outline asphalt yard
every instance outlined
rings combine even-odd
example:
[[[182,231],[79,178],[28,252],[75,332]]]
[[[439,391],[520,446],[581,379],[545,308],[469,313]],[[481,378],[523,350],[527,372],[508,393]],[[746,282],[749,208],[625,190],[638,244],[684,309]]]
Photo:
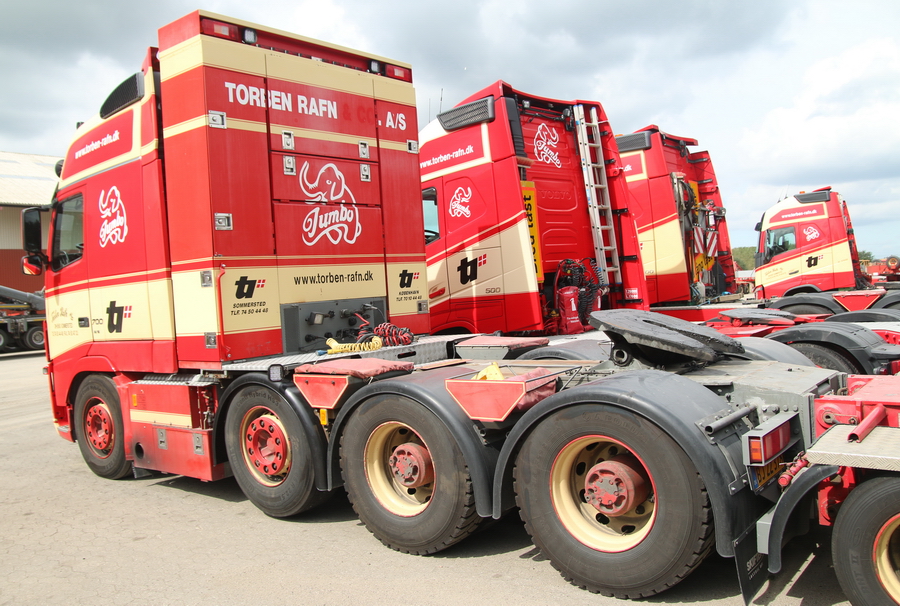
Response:
[[[45,360],[41,354],[0,354],[0,601],[0,605],[113,604],[120,605],[211,604],[218,605],[260,603],[282,604],[449,605],[608,605],[629,603],[588,593],[567,583],[536,551],[515,512],[441,554],[425,557],[404,555],[385,548],[359,523],[344,494],[336,494],[325,506],[290,520],[268,519],[245,498],[232,478],[213,483],[157,473],[145,478],[108,481],[93,475],[83,462],[78,447],[58,437],[51,419],[46,378],[40,373]],[[830,563],[830,533],[819,530],[788,545],[783,573],[770,581],[753,603],[760,605],[834,606],[846,604]],[[712,555],[681,585],[641,603],[743,605],[733,561]]]

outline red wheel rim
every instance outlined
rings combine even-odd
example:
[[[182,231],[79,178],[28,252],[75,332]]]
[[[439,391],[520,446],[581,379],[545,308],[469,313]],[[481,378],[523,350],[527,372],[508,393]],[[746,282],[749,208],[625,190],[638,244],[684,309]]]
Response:
[[[291,450],[286,431],[281,421],[273,411],[264,407],[255,407],[248,411],[242,420],[241,429],[242,442],[241,447],[243,458],[246,465],[257,481],[267,486],[276,486],[283,482],[290,470],[291,462]]]
[[[407,488],[418,488],[431,483],[434,478],[433,464],[429,451],[419,444],[411,442],[395,447],[388,461],[396,481]]]
[[[100,399],[94,398],[87,403],[84,415],[84,433],[91,448],[98,458],[106,458],[111,455],[115,437],[113,420],[107,404]]]

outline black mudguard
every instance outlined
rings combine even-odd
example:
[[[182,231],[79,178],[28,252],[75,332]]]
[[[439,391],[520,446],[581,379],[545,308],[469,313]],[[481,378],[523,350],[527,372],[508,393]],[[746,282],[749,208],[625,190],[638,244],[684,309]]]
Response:
[[[808,358],[798,351],[786,344],[776,341],[761,337],[740,337],[739,339],[745,350],[743,354],[730,354],[731,357],[748,360],[774,361],[801,366],[816,366]]]
[[[877,374],[879,369],[883,367],[885,360],[900,359],[900,346],[888,344],[878,335],[872,331],[859,325],[834,322],[818,322],[789,327],[771,334],[767,338],[784,343],[807,342],[826,346],[846,353],[855,363],[863,374]]]
[[[368,399],[376,395],[389,394],[405,397],[417,402],[433,413],[441,420],[455,440],[466,462],[473,486],[478,515],[488,518],[492,512],[492,483],[495,464],[499,454],[499,446],[485,442],[474,423],[445,388],[445,379],[458,376],[463,372],[458,365],[374,382],[356,392],[341,408],[333,424],[328,445],[328,489],[343,485],[340,467],[340,441],[347,420],[355,409]]]
[[[829,317],[824,321],[831,322],[863,323],[872,322],[896,322],[900,323],[900,309],[892,308],[885,308],[875,309],[869,308],[869,309],[839,313]]]
[[[900,291],[896,290],[887,291],[884,296],[878,299],[870,308],[875,309],[890,307],[900,308]]]
[[[787,296],[765,302],[765,308],[781,309],[795,305],[815,305],[828,309],[833,313],[840,313],[846,310],[834,300],[832,293],[806,293]]]
[[[609,359],[612,346],[610,341],[599,341],[606,338],[600,333],[596,333],[597,340],[584,339],[570,340],[563,338],[554,338],[548,345],[530,350],[516,359],[523,360],[546,360],[550,359],[569,360],[596,360],[601,361]]]
[[[269,380],[267,375],[262,373],[249,373],[239,377],[230,383],[219,398],[220,404],[214,424],[214,431],[216,447],[214,457],[216,463],[222,462],[226,456],[219,456],[218,453],[225,453],[224,440],[224,422],[234,393],[241,388],[250,385],[258,385],[268,388],[284,397],[297,414],[302,426],[311,451],[316,488],[321,491],[329,490],[327,479],[326,465],[327,439],[319,423],[318,416],[305,400],[293,383],[283,382],[276,383]]]
[[[781,496],[776,504],[771,522],[768,540],[768,571],[774,574],[781,570],[781,552],[784,534],[792,513],[801,501],[824,480],[833,477],[839,470],[838,466],[817,465],[808,468],[796,476],[793,481]]]
[[[515,504],[512,483],[513,466],[520,447],[532,429],[551,413],[566,407],[582,404],[601,403],[616,406],[650,420],[675,440],[690,458],[704,482],[711,502],[716,528],[717,551],[728,558],[734,555],[733,541],[768,509],[768,501],[756,496],[739,481],[719,447],[710,443],[696,423],[727,408],[727,402],[696,382],[678,375],[654,370],[642,370],[615,375],[555,394],[528,411],[510,432],[500,454],[494,478],[493,516],[498,518]],[[725,447],[737,466],[738,473],[742,475],[740,440],[733,436],[733,440]]]

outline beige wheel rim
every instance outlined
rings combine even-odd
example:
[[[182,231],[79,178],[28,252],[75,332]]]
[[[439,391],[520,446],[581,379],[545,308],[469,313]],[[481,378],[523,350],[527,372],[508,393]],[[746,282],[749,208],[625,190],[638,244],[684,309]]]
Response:
[[[558,454],[551,468],[550,479],[551,498],[557,515],[569,533],[580,542],[593,549],[604,552],[622,552],[635,548],[649,533],[656,518],[655,487],[651,488],[649,495],[643,502],[634,505],[631,509],[613,517],[604,516],[584,499],[586,475],[594,465],[609,460],[618,455],[631,454],[640,461],[639,457],[622,444],[605,436],[593,435],[579,438],[566,445]],[[652,481],[652,477],[641,462],[644,472]]]
[[[411,443],[420,445],[427,450],[427,446],[418,434],[409,426],[399,422],[388,422],[376,427],[365,444],[364,462],[367,481],[375,497],[384,508],[393,514],[404,517],[411,517],[422,513],[428,506],[433,495],[435,482],[413,488],[405,486],[396,479],[390,465],[391,456],[396,448],[401,445]]]

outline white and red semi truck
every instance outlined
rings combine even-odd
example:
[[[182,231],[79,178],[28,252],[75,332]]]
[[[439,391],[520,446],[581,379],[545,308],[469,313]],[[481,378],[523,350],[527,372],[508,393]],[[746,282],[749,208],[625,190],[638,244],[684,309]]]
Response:
[[[631,134],[619,135],[616,139],[637,222],[651,306],[699,304],[737,290],[735,268],[720,190],[709,152],[690,150],[698,144],[697,140],[665,133],[654,124]]]
[[[109,95],[98,116],[77,129],[50,210],[49,250],[41,250],[40,209],[23,210],[24,270],[45,275],[49,382],[54,422],[61,437],[77,442],[88,467],[104,478],[159,471],[212,481],[233,474],[250,501],[271,517],[290,517],[321,503],[343,485],[364,525],[387,546],[411,554],[432,554],[461,541],[485,521],[518,507],[535,543],[565,578],[592,591],[624,597],[652,596],[684,579],[713,549],[735,560],[746,599],[780,566],[780,548],[793,512],[804,515],[812,502],[820,523],[834,524],[836,570],[854,604],[881,604],[898,598],[900,521],[900,398],[894,377],[856,377],[815,367],[789,347],[766,339],[734,340],[715,331],[637,309],[589,312],[587,320],[609,343],[581,335],[548,344],[545,337],[430,335],[428,302],[442,303],[427,284],[413,91],[410,65],[210,13],[196,12],[162,28],[140,71]],[[596,232],[630,233],[599,267],[597,294],[639,307],[641,296],[623,285],[641,270],[636,234],[627,213],[597,207],[597,221],[581,234],[541,232],[562,247],[542,266],[575,283],[576,264],[563,264],[566,241],[577,237],[578,252],[612,252]],[[472,218],[468,233],[495,235],[502,248],[512,228],[529,232],[518,182],[520,212],[504,223],[461,195],[437,220]],[[442,152],[476,160],[485,172],[494,169],[483,151],[509,145],[515,174],[529,159],[501,136],[479,126],[482,146]],[[493,249],[473,249],[447,269],[471,280],[493,261]],[[536,280],[510,276],[521,264],[492,268],[491,287],[533,292]],[[595,150],[613,141],[594,106],[586,108]],[[515,101],[491,98],[476,109],[505,120]],[[591,161],[596,195],[616,165]],[[565,129],[566,115],[548,107],[552,126]],[[518,259],[535,271],[531,250],[522,246]],[[553,156],[552,131],[539,151]],[[563,192],[547,219],[568,205]],[[540,327],[541,309],[527,311]]]

